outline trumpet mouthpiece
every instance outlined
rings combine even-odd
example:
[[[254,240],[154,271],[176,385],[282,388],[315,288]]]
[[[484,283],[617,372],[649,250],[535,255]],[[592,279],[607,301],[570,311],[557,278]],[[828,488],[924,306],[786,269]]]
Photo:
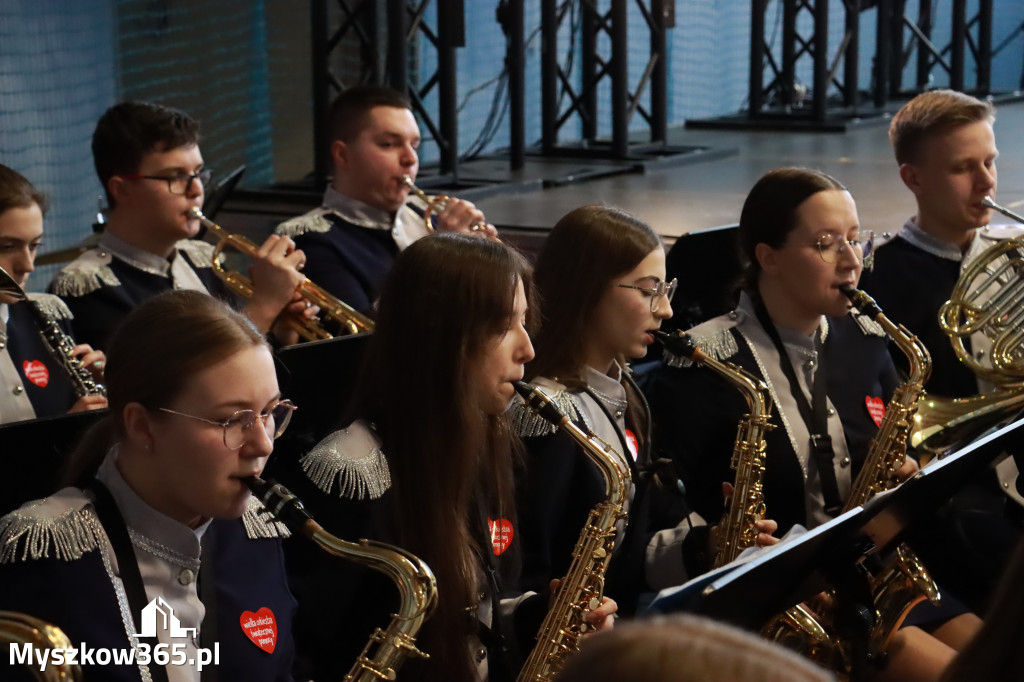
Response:
[[[203,220],[205,217],[201,210],[197,207],[191,207],[187,212],[190,217],[194,219],[198,219]]]
[[[408,175],[402,175],[402,183],[411,188],[415,186],[412,178]]]
[[[984,206],[991,208],[998,208],[997,204],[994,201],[990,196],[986,195],[981,202]]]

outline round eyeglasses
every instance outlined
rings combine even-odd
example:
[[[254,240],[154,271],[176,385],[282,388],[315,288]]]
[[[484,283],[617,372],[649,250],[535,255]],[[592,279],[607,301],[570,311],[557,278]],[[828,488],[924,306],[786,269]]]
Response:
[[[837,261],[846,248],[849,248],[858,262],[864,263],[871,256],[874,238],[874,232],[867,231],[852,239],[846,239],[840,235],[831,233],[820,236],[815,244],[822,260],[827,263],[832,264]]]
[[[236,450],[241,448],[257,422],[261,422],[267,436],[272,440],[276,439],[282,435],[290,422],[293,411],[298,408],[288,400],[281,400],[262,413],[257,413],[252,410],[239,410],[225,421],[216,421],[160,407],[159,411],[192,419],[222,428],[224,445],[231,450]]]
[[[658,281],[654,287],[646,287],[638,285],[620,284],[615,286],[622,288],[638,290],[650,297],[650,309],[652,313],[657,311],[660,304],[661,299],[665,298],[670,304],[678,285],[677,279],[673,278],[670,282],[663,281]]]
[[[193,174],[179,172],[172,175],[154,175],[132,174],[121,176],[127,179],[137,180],[140,179],[157,180],[166,182],[170,193],[177,195],[184,195],[190,192],[193,185],[194,181],[198,180],[204,187],[209,183],[212,177],[212,171],[208,170],[202,170]]]

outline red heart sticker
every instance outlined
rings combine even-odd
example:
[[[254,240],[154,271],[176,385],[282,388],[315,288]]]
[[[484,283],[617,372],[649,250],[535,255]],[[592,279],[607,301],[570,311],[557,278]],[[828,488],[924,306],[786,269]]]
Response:
[[[511,543],[513,538],[513,528],[511,523],[505,519],[501,519],[493,520],[488,517],[488,523],[490,530],[494,555],[500,555],[507,550]]]
[[[630,429],[625,429],[625,437],[627,446],[634,461],[636,461],[638,457],[638,441],[634,433]]]
[[[257,612],[245,611],[241,614],[240,623],[244,633],[254,644],[267,653],[273,653],[276,645],[277,635],[277,626],[275,616],[268,607],[262,607]]]
[[[865,401],[869,414],[876,425],[880,428],[886,410],[884,402],[881,398],[869,396],[866,396]]]
[[[27,379],[41,388],[45,388],[48,384],[49,374],[47,367],[41,362],[37,360],[23,361],[23,372]]]

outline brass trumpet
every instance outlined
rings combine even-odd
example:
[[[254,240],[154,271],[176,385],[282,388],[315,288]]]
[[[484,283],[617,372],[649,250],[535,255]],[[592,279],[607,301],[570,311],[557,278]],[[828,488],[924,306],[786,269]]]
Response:
[[[219,239],[212,258],[214,272],[235,294],[249,299],[253,293],[253,284],[249,278],[235,271],[224,269],[220,256],[228,245],[251,257],[256,255],[258,248],[254,243],[243,236],[229,233],[217,224],[205,217],[200,209],[194,207],[188,212]],[[333,320],[348,334],[374,331],[374,322],[305,277],[299,289],[303,298],[312,305],[319,306],[322,318]],[[324,328],[321,318],[308,319],[290,315],[286,318],[288,323],[306,342],[334,338],[332,334]]]
[[[410,188],[410,191],[427,204],[426,205],[423,218],[425,222],[427,231],[431,233],[435,231],[431,221],[431,215],[442,213],[453,198],[447,195],[428,195],[421,189],[416,186],[410,175],[404,175],[402,178],[403,183]],[[488,223],[484,221],[478,221],[470,224],[469,229],[474,232],[481,231],[485,231]]]

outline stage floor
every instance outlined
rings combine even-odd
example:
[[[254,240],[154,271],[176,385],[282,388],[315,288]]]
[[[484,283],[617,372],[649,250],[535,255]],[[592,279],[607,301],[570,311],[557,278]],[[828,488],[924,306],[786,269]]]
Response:
[[[556,187],[483,197],[476,201],[490,222],[499,226],[551,227],[561,216],[580,205],[597,202],[618,206],[641,217],[669,239],[691,231],[737,222],[744,197],[752,185],[766,171],[786,164],[813,167],[834,175],[849,188],[857,204],[862,227],[880,232],[897,230],[915,210],[914,198],[901,182],[887,137],[887,121],[879,121],[877,125],[866,125],[841,133],[822,133],[672,129],[669,144],[738,149],[732,156],[638,173],[624,174]],[[1010,208],[1024,206],[1024,136],[1018,137],[1024,129],[1024,103],[1010,103],[998,107],[995,129],[1000,153],[998,202]]]

